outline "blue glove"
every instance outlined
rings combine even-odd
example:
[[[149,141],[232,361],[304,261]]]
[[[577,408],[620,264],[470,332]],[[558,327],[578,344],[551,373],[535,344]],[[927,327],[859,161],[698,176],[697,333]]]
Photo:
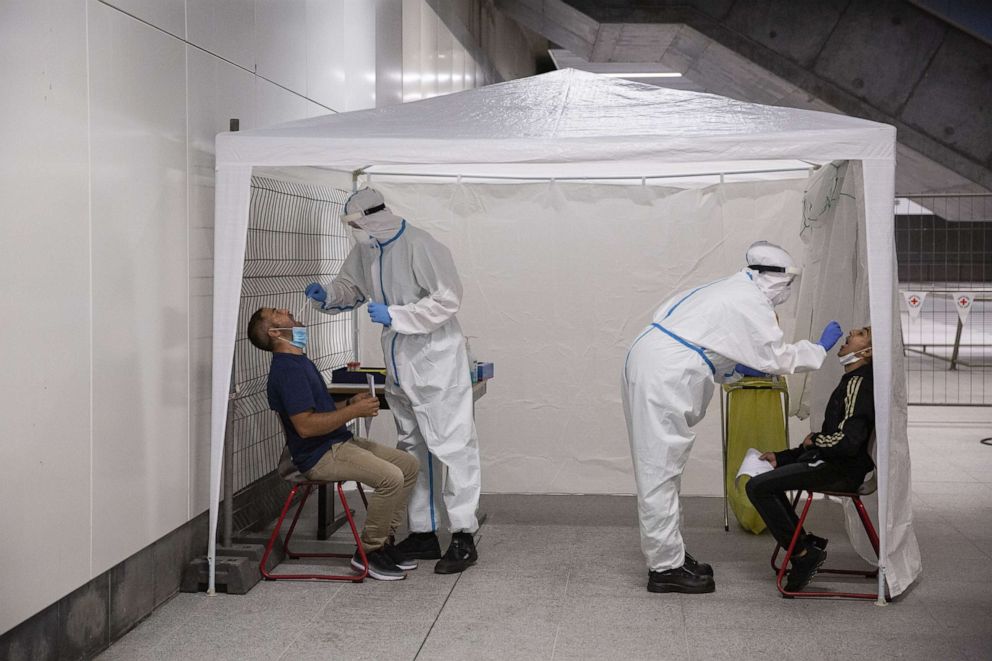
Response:
[[[372,321],[383,325],[387,327],[391,325],[392,319],[388,310],[388,306],[384,304],[373,302],[368,303],[368,310]]]
[[[736,364],[735,371],[744,376],[749,377],[767,377],[768,374],[751,368],[745,365],[741,364]]]
[[[306,297],[322,303],[326,301],[327,293],[324,287],[317,283],[312,283],[307,286],[305,293]]]
[[[832,349],[837,342],[842,337],[843,332],[838,322],[832,319],[825,327],[818,342],[826,351]]]

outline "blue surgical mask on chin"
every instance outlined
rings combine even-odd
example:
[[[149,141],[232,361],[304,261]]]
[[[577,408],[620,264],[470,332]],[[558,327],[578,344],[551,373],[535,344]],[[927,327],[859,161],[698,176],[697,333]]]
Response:
[[[273,330],[292,330],[292,340],[287,340],[281,337],[277,338],[283,341],[288,342],[302,350],[306,349],[308,338],[307,327],[294,327],[290,328],[277,328]]]

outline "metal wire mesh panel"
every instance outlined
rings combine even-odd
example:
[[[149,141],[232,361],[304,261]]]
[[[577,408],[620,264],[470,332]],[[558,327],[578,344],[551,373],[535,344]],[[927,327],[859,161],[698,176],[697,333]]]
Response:
[[[292,183],[256,176],[252,180],[249,223],[233,372],[234,395],[229,442],[233,444],[234,490],[239,491],[276,469],[285,438],[278,416],[269,409],[266,390],[271,354],[257,349],[247,340],[246,329],[251,315],[260,307],[287,308],[308,326],[308,355],[329,382],[330,371],[345,364],[354,355],[353,313],[344,313],[332,317],[301,310],[307,305],[303,290],[312,281],[325,282],[337,274],[350,248],[349,238],[339,218],[349,191],[316,185]]]
[[[909,195],[897,201],[896,218],[896,239],[900,288],[906,294],[901,311],[906,360],[908,397],[910,404],[965,405],[992,406],[992,195]],[[918,311],[910,311],[909,299],[919,303]]]

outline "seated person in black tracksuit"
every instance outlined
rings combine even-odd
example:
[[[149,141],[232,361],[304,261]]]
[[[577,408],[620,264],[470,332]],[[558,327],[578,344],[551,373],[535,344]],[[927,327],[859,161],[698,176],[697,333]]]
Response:
[[[855,492],[862,484],[865,477],[875,466],[869,452],[869,441],[874,431],[875,421],[871,356],[871,326],[851,331],[837,354],[846,372],[827,403],[821,432],[810,433],[799,447],[779,452],[765,452],[760,457],[773,465],[775,469],[751,479],[746,486],[748,497],[780,545],[788,549],[798,521],[798,516],[786,496],[787,491],[810,489],[825,491]],[[802,590],[808,584],[826,558],[826,540],[802,531],[793,554],[786,589],[790,591]]]

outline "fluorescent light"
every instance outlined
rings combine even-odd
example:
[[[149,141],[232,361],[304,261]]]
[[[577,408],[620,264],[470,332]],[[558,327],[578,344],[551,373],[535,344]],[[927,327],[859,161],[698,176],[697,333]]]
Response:
[[[677,72],[632,72],[628,73],[618,72],[610,72],[606,73],[598,73],[602,76],[633,79],[644,78],[677,78],[682,76],[682,74]]]

